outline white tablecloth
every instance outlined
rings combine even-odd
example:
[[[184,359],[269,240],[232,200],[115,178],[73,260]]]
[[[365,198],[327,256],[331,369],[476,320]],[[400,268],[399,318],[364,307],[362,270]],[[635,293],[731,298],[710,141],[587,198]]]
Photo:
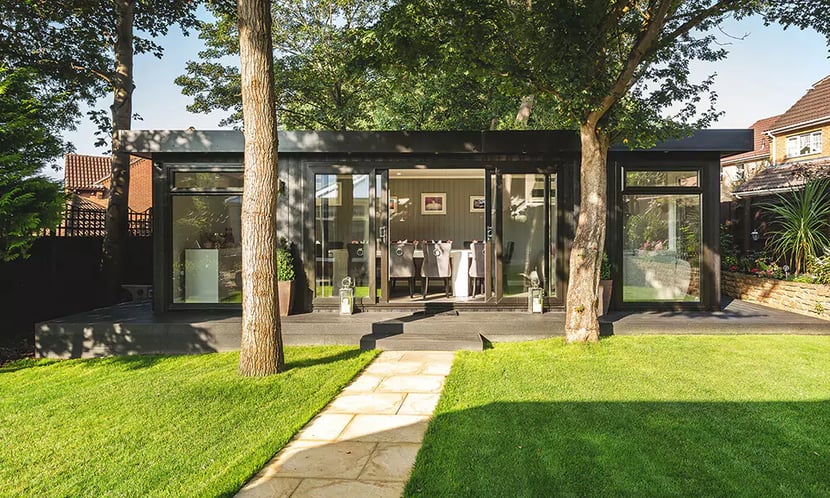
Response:
[[[454,297],[469,297],[468,277],[471,252],[468,248],[464,250],[451,250],[452,264],[452,277],[453,293]]]

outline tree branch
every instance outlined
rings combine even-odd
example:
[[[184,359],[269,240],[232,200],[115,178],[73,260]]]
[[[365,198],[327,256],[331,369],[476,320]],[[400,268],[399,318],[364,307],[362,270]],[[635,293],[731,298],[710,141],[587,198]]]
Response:
[[[607,94],[602,100],[597,108],[588,113],[585,120],[591,124],[596,125],[612,106],[617,103],[628,90],[633,81],[633,77],[639,65],[650,52],[667,20],[672,1],[668,0],[663,0],[657,3],[657,11],[651,14],[638,35],[637,40],[630,51],[624,67]]]

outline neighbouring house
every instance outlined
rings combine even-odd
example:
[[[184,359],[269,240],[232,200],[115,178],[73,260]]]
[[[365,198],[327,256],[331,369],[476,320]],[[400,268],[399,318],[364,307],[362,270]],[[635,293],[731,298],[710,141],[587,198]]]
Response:
[[[67,195],[67,210],[63,226],[63,235],[104,235],[104,218],[110,194],[111,166],[111,156],[100,156],[73,154],[66,154],[65,159],[64,176],[64,188]],[[145,158],[133,156],[130,162],[130,181],[129,204],[131,231],[147,235],[150,229],[149,223],[152,206],[152,161]]]
[[[763,247],[765,225],[759,205],[772,199],[773,195],[800,189],[811,178],[830,178],[830,75],[815,84],[784,113],[779,116],[771,123],[763,123],[767,129],[764,133],[768,140],[767,165],[732,188],[732,195],[737,201],[731,208],[731,218],[739,227],[735,237],[745,252]],[[730,157],[721,162],[724,167],[739,164]],[[764,162],[760,153],[754,161]],[[753,232],[760,233],[760,237],[751,238]]]
[[[742,183],[751,178],[759,171],[770,164],[771,154],[771,139],[766,133],[780,116],[776,115],[756,121],[749,127],[753,130],[754,146],[752,151],[725,157],[721,161],[721,202],[727,202],[735,199],[732,194],[734,189],[739,187]]]
[[[439,132],[279,132],[278,232],[294,245],[296,281],[295,313],[339,308],[341,289],[351,280],[357,307],[362,310],[429,309],[527,310],[529,298],[541,293],[545,309],[564,308],[571,243],[579,199],[579,137],[570,131]],[[688,138],[659,144],[648,151],[613,147],[607,161],[608,199],[607,249],[614,283],[611,306],[618,309],[720,309],[718,223],[721,157],[753,149],[751,130],[702,130]],[[243,135],[235,131],[132,131],[121,132],[121,142],[129,153],[153,160],[154,230],[154,311],[239,309],[241,294],[240,226],[243,179]],[[402,279],[418,281],[414,295],[410,285],[394,285]]]

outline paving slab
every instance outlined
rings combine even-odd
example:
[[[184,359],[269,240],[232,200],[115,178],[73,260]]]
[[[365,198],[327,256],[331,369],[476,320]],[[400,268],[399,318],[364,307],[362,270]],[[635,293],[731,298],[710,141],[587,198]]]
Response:
[[[287,498],[291,496],[302,481],[302,479],[293,478],[259,477],[248,483],[236,496],[242,498]]]
[[[428,424],[429,417],[424,415],[384,415],[364,414],[362,415],[355,415],[352,421],[341,435],[342,438],[352,441],[393,442],[418,443],[422,440]]]
[[[405,482],[375,482],[355,480],[333,480],[307,479],[302,482],[291,496],[313,498],[349,498],[353,497],[368,498],[399,498],[403,492]]]
[[[397,392],[420,393],[439,393],[442,391],[445,375],[428,375],[420,374],[418,375],[402,375],[390,376],[382,381],[378,387],[376,392]]]
[[[453,352],[384,352],[296,435],[239,493],[239,497],[334,497],[338,498],[365,497],[400,497],[409,476],[454,358]]]
[[[440,398],[440,394],[408,393],[401,406],[397,414],[406,415],[431,415],[434,411]]]
[[[406,481],[414,464],[420,445],[420,443],[379,443],[359,477],[360,480],[377,481]]]

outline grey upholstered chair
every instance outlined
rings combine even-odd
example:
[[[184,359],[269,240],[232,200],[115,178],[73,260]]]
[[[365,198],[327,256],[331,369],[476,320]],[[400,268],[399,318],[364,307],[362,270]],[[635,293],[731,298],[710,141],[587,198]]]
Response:
[[[414,294],[415,268],[414,257],[415,244],[411,242],[399,242],[391,244],[389,254],[389,277],[392,283],[392,290],[394,290],[395,283],[397,279],[407,279],[409,283],[409,295],[411,299]]]
[[[472,286],[472,297],[476,298],[476,289],[478,281],[481,280],[482,292],[484,294],[485,264],[485,248],[486,246],[484,242],[472,242],[469,246],[471,250],[472,259],[469,271],[469,276]]]
[[[423,288],[423,295],[426,299],[430,278],[436,279],[443,279],[445,282],[445,289],[446,297],[449,298],[450,294],[450,279],[452,275],[450,254],[451,248],[451,243],[447,242],[425,242],[423,244],[424,258],[421,270],[421,275],[424,279]]]

